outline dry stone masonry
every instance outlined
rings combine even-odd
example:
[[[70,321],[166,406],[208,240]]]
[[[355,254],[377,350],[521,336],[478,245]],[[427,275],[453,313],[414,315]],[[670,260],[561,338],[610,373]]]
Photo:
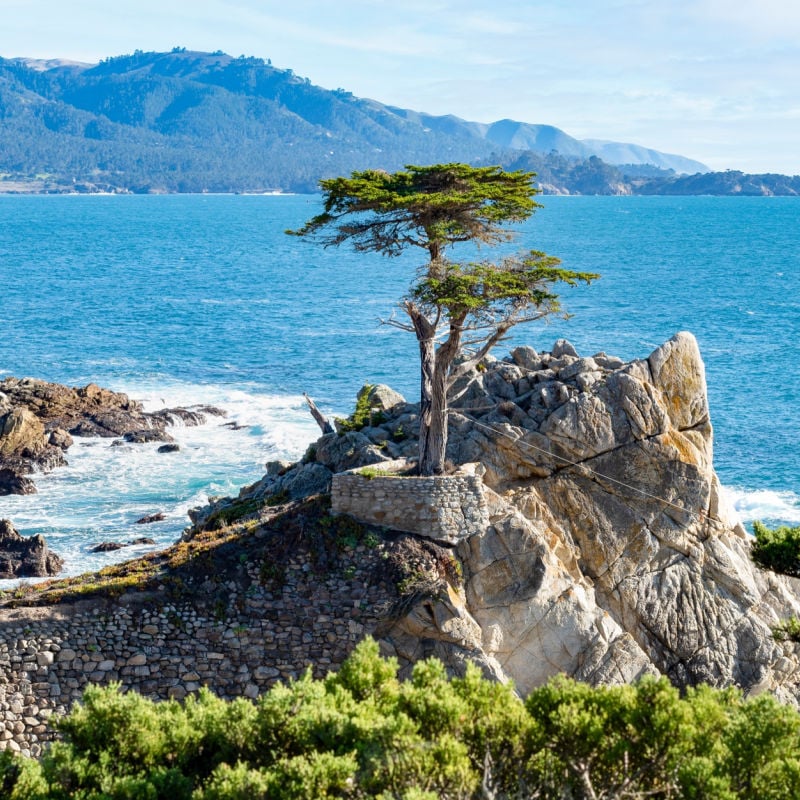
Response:
[[[482,470],[478,464],[466,465],[457,474],[425,477],[398,474],[409,469],[409,463],[403,460],[380,463],[380,468],[370,467],[345,471],[333,475],[331,492],[333,513],[349,515],[360,521],[422,536],[444,544],[453,545],[483,531],[489,523],[488,510],[483,493]]]
[[[277,681],[299,678],[310,665],[318,678],[341,663],[359,640],[375,630],[396,597],[395,587],[381,578],[388,553],[381,544],[371,547],[359,545],[343,554],[337,566],[321,574],[307,548],[292,554],[280,578],[265,580],[274,564],[255,561],[242,566],[241,577],[215,588],[216,600],[210,587],[182,604],[153,593],[142,597],[137,591],[114,599],[85,600],[76,604],[0,610],[0,747],[36,756],[54,735],[49,723],[53,715],[63,715],[90,684],[106,685],[114,681],[154,699],[180,699],[206,685],[221,697],[255,697]]]

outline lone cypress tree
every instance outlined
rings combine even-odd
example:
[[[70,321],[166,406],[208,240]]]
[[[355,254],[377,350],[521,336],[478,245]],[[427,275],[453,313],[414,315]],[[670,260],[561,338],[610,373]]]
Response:
[[[396,257],[410,247],[420,247],[428,252],[428,261],[400,305],[411,324],[391,319],[388,323],[415,334],[419,345],[421,373],[419,472],[424,476],[443,472],[447,443],[447,390],[457,378],[479,363],[513,326],[561,312],[558,296],[551,288],[560,281],[572,285],[593,280],[598,275],[562,269],[559,259],[538,251],[501,259],[500,263],[448,261],[446,249],[463,242],[494,245],[513,238],[505,225],[526,220],[540,206],[535,200],[534,173],[455,163],[408,167],[392,174],[377,170],[356,171],[348,178],[341,177],[319,181],[324,197],[324,211],[292,233],[329,246],[350,243],[358,252],[374,252]],[[454,367],[455,358],[461,354],[467,356]]]

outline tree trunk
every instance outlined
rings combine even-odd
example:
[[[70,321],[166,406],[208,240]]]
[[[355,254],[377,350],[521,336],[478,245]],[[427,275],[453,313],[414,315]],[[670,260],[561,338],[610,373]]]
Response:
[[[419,345],[421,375],[420,398],[419,469],[421,475],[434,475],[444,473],[448,435],[448,413],[447,390],[449,369],[460,347],[462,325],[465,313],[451,320],[449,337],[436,349],[436,322],[429,321],[411,301],[405,303],[405,309],[412,321]]]
[[[435,350],[433,340],[420,341],[421,374],[422,382],[421,390],[419,454],[419,470],[421,475],[431,475],[440,474],[445,470],[445,465],[448,431],[446,381],[447,367],[442,364]]]
[[[444,419],[444,430],[442,430],[442,393],[436,392],[437,376],[437,357],[435,344],[436,324],[429,321],[413,302],[407,301],[404,307],[412,322],[418,343],[420,356],[420,408],[419,459],[418,468],[421,475],[432,475],[442,472],[444,465],[444,448],[441,438],[443,433],[446,441],[446,415]]]

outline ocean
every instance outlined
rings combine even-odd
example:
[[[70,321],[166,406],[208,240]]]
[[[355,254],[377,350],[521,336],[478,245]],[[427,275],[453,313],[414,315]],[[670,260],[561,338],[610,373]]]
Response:
[[[67,575],[93,569],[147,550],[146,546],[98,555],[87,551],[98,542],[152,536],[160,547],[174,541],[188,523],[187,509],[259,479],[268,460],[299,457],[318,432],[301,395],[307,391],[328,415],[347,415],[362,383],[388,383],[414,401],[418,394],[417,351],[413,336],[385,325],[425,257],[420,251],[394,259],[318,247],[285,234],[321,209],[317,196],[75,196],[0,196],[0,376],[29,376],[76,386],[94,382],[142,400],[148,409],[206,402],[223,407],[242,430],[226,429],[216,417],[203,427],[172,430],[182,449],[176,454],[157,454],[157,445],[110,447],[110,440],[78,439],[67,455],[70,466],[36,478],[38,495],[0,497],[0,518],[9,518],[23,534],[42,533],[66,561]],[[565,288],[561,298],[572,317],[518,328],[496,356],[523,342],[545,351],[563,336],[587,356],[600,351],[626,358],[643,357],[680,329],[695,333],[705,360],[715,438],[715,468],[744,522],[800,525],[800,343],[800,201],[793,198],[546,197],[540,198],[544,206],[500,253],[535,248],[560,257],[567,268],[601,273],[602,278],[588,287]],[[136,518],[160,511],[168,518],[152,525],[135,525]],[[475,257],[492,258],[496,253],[483,249]]]

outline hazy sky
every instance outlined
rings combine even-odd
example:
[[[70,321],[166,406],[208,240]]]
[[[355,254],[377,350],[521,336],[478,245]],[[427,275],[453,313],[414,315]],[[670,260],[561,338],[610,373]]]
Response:
[[[497,0],[287,0],[0,0],[0,56],[61,57],[91,62],[136,50],[168,50],[175,46],[267,58],[328,89],[341,88],[391,105],[486,122],[504,118],[555,125],[573,136],[632,142],[698,159],[713,168],[800,174],[800,2],[789,0]]]

